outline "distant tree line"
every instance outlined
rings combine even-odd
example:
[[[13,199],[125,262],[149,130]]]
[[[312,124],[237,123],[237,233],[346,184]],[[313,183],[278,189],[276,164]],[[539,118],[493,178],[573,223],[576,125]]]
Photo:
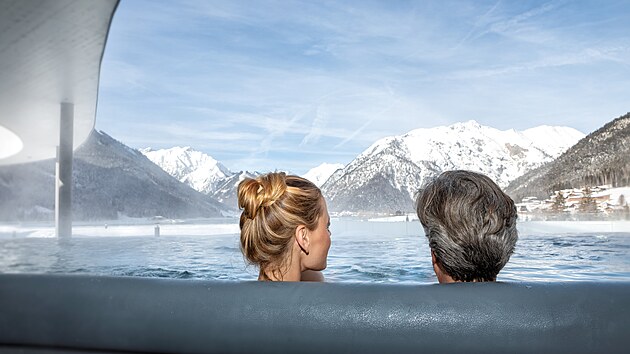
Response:
[[[609,184],[613,187],[619,187],[630,186],[630,113],[610,122],[601,128],[585,137],[555,160],[527,173],[511,182],[505,191],[517,201],[525,197],[533,196],[543,200],[557,190]]]

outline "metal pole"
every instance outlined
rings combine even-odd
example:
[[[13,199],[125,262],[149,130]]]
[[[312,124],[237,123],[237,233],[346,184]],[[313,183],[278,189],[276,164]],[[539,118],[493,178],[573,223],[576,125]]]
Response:
[[[60,142],[57,148],[56,171],[55,219],[56,232],[57,238],[69,238],[72,234],[72,173],[73,151],[73,122],[74,104],[62,101],[60,113]]]

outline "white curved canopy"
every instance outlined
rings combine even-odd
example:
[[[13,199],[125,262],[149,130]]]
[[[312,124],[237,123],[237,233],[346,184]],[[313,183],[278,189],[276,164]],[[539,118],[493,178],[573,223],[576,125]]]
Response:
[[[5,128],[0,131],[0,165],[29,162],[55,157],[59,138],[60,106],[62,102],[74,103],[74,149],[83,143],[94,127],[100,66],[110,23],[119,0],[0,0],[0,127]]]

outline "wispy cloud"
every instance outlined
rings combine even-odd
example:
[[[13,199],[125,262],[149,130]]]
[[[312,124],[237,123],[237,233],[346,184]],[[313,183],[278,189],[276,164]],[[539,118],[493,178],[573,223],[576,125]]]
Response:
[[[629,63],[627,55],[630,53],[629,48],[619,47],[613,48],[603,48],[597,49],[591,48],[587,48],[577,53],[569,53],[546,57],[541,59],[530,62],[519,63],[513,65],[488,69],[474,70],[464,70],[460,72],[456,72],[445,77],[446,79],[459,80],[479,79],[489,77],[517,74],[526,71],[532,71],[540,69],[557,68],[568,66],[582,65],[608,61],[625,64]]]
[[[315,110],[315,117],[312,122],[310,129],[307,135],[305,135],[300,144],[301,146],[313,143],[317,143],[321,135],[325,133],[327,123],[328,119],[328,114],[325,107],[320,104]]]
[[[502,0],[499,0],[487,11],[481,16],[477,19],[470,30],[456,45],[452,50],[456,50],[460,48],[464,44],[478,31],[481,26],[486,24],[488,19],[500,4]]]
[[[97,127],[136,147],[178,145],[191,145],[233,165],[237,169],[299,168],[324,162],[347,162],[379,138],[416,129],[471,119],[502,129],[522,129],[541,124],[567,123],[587,133],[628,110],[626,92],[629,73],[630,4],[621,0],[595,4],[555,1],[430,1],[414,2],[308,1],[253,2],[243,1],[135,1],[121,2],[113,22],[103,62],[97,122]]]
[[[543,29],[533,20],[540,16],[547,14],[557,9],[563,5],[563,2],[557,1],[551,1],[538,6],[534,7],[516,15],[490,23],[485,33],[489,32],[499,34],[503,36],[512,37],[521,40],[525,40],[533,42],[543,42],[540,35],[533,36],[529,35],[533,32],[540,34]],[[548,36],[541,36],[545,38]]]

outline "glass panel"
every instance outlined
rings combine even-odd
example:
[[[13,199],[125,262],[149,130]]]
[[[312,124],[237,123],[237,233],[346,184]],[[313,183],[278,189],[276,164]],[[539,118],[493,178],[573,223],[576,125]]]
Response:
[[[55,236],[55,162],[49,161],[0,167],[0,273],[70,273],[237,280],[257,279],[258,269],[244,260],[240,250],[237,188],[240,181],[278,170],[305,177],[322,189],[331,219],[332,243],[324,276],[330,282],[435,283],[430,244],[416,213],[417,191],[446,170],[470,170],[486,175],[514,199],[518,213],[519,242],[499,281],[630,280],[630,180],[629,121],[627,101],[630,7],[628,2],[541,4],[528,2],[356,1],[211,1],[146,1],[121,1],[112,23],[101,68],[96,130],[73,155],[73,238],[58,241]],[[20,144],[0,127],[0,159],[14,153]]]

